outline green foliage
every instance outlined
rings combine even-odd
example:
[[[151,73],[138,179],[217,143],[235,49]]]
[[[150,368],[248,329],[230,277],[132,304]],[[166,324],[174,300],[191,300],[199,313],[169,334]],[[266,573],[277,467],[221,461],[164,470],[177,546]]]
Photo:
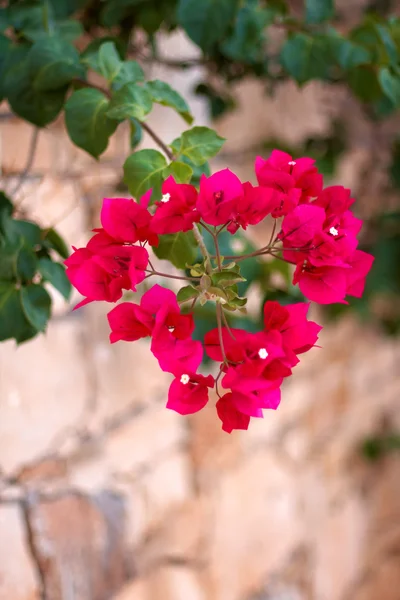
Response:
[[[107,116],[113,119],[122,120],[130,118],[134,118],[140,121],[143,121],[145,117],[152,109],[152,99],[150,94],[145,88],[133,83],[127,83],[114,94],[111,100],[109,108],[107,112]]]
[[[334,0],[305,0],[305,7],[306,11],[305,16],[305,22],[309,24],[314,24],[329,20],[334,16]]]
[[[173,108],[180,114],[189,125],[193,122],[193,118],[190,112],[189,106],[179,93],[174,90],[169,84],[159,80],[155,80],[147,82],[146,87],[150,94],[154,102]]]
[[[127,185],[132,196],[138,199],[148,190],[151,188],[153,189],[153,198],[161,198],[161,187],[163,179],[163,173],[167,166],[166,158],[158,151],[149,149],[136,152],[128,157],[124,164],[124,181]]]
[[[164,235],[160,237],[160,242],[158,247],[154,247],[154,251],[157,257],[161,259],[167,259],[176,267],[180,269],[185,269],[186,265],[194,262],[196,254],[197,248],[193,233],[191,231],[187,232],[180,232],[176,234]]]
[[[220,40],[224,37],[227,32],[231,22],[234,18],[238,5],[238,0],[203,0],[200,2],[197,0],[180,0],[178,4],[178,10],[177,14],[179,22],[190,38],[203,50],[207,53],[211,51]]]
[[[95,158],[99,157],[103,153],[107,147],[110,136],[114,133],[118,123],[108,117],[107,114],[110,108],[110,101],[105,97],[103,93],[95,89],[82,89],[74,92],[67,101],[65,107],[65,120],[68,133],[71,139],[76,145],[85,150]]]
[[[66,247],[61,237],[53,230],[43,230],[34,223],[13,218],[13,204],[4,193],[0,191],[0,341],[13,338],[19,343],[34,337],[37,333],[45,330],[50,315],[51,299],[43,284],[48,283],[60,291],[65,299],[69,299],[71,288],[63,265],[54,259],[55,253],[64,258],[66,254]]]
[[[170,145],[176,157],[183,156],[187,158],[196,166],[202,166],[211,158],[215,156],[219,151],[224,143],[225,139],[221,137],[213,130],[206,127],[201,127],[197,126],[185,132]]]
[[[32,83],[33,87],[36,91],[43,92],[51,90],[56,90],[63,87],[75,78],[81,78],[85,77],[85,69],[81,63],[78,51],[70,44],[61,38],[57,38],[53,36],[49,36],[34,43],[28,54],[29,67],[32,78]]]
[[[312,79],[329,79],[331,61],[329,41],[326,36],[313,35],[302,33],[297,33],[286,41],[282,49],[281,56],[281,61],[283,66],[288,72],[299,84],[303,84]]]

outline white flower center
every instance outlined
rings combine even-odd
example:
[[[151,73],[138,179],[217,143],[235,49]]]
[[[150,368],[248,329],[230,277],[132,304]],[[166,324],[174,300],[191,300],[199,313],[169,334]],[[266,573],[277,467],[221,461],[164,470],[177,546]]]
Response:
[[[187,374],[183,374],[180,379],[180,382],[185,385],[189,383],[190,379],[189,375]]]
[[[335,227],[331,227],[329,231],[330,234],[335,237],[338,236],[338,231]]]
[[[168,330],[171,332],[174,332],[175,328],[175,326],[168,326]]]
[[[258,352],[259,357],[264,360],[265,359],[268,357],[268,353],[266,349],[265,348],[261,348]]]
[[[170,200],[171,195],[168,193],[162,195],[161,202],[166,203]]]
[[[296,165],[296,161],[292,161],[294,160],[288,162],[289,167],[290,166],[294,166]]]

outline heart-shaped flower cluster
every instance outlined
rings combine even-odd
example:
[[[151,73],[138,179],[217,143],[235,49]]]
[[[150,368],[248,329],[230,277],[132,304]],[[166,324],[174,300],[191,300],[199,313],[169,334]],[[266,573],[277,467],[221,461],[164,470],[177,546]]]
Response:
[[[112,343],[151,337],[151,349],[162,370],[171,373],[174,377],[169,390],[167,407],[186,415],[202,409],[208,402],[210,388],[215,386],[218,397],[217,410],[225,431],[247,429],[251,417],[263,417],[263,409],[276,408],[280,401],[280,386],[298,362],[298,355],[307,351],[316,344],[321,326],[307,319],[308,303],[301,303],[282,307],[274,301],[264,305],[264,329],[256,334],[230,327],[225,311],[244,310],[245,299],[238,297],[236,284],[240,279],[239,261],[244,258],[270,255],[295,265],[293,279],[306,298],[322,304],[344,302],[347,295],[362,296],[366,276],[372,265],[373,257],[358,249],[357,235],[363,223],[352,214],[350,191],[340,186],[323,188],[323,180],[311,158],[294,159],[288,154],[275,150],[267,160],[257,157],[255,167],[258,186],[243,182],[228,169],[201,178],[198,191],[193,185],[176,182],[171,175],[164,181],[160,195],[150,206],[151,189],[138,202],[128,198],[104,198],[101,214],[101,225],[85,248],[76,249],[65,262],[70,281],[85,298],[78,306],[94,301],[118,302],[125,290],[136,291],[139,284],[153,275],[185,281],[187,286],[178,294],[157,284],[143,294],[140,303],[122,302],[108,313]],[[149,256],[149,246],[157,247],[162,236],[188,232],[193,230],[205,260],[191,269],[191,277],[156,272]],[[240,229],[244,230],[263,221],[267,216],[273,220],[272,235],[269,244],[252,254],[221,258],[217,237],[225,229],[233,235]],[[219,375],[206,377],[198,372],[203,359],[203,344],[192,339],[194,324],[193,310],[198,300],[215,302],[218,327],[206,334],[204,344],[208,357],[219,363]],[[201,236],[203,228],[212,236],[216,253],[210,257]],[[189,300],[192,304],[189,312],[180,306]],[[218,382],[225,391],[221,397]]]

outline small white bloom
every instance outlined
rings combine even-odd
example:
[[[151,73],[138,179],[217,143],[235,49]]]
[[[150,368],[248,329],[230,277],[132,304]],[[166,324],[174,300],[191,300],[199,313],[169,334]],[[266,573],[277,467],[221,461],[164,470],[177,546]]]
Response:
[[[338,231],[335,227],[331,227],[329,231],[330,234],[335,237],[338,236]]]
[[[296,165],[296,161],[289,161],[288,164],[290,166],[294,166]]]
[[[265,348],[261,348],[258,352],[259,357],[264,360],[265,359],[268,357],[268,353],[266,349]]]
[[[168,326],[168,330],[171,332],[174,332],[175,328],[175,326]]]
[[[189,375],[187,374],[183,374],[180,379],[180,382],[185,385],[189,383],[190,379]]]
[[[162,195],[161,202],[166,203],[170,200],[170,196],[172,196],[168,193]]]

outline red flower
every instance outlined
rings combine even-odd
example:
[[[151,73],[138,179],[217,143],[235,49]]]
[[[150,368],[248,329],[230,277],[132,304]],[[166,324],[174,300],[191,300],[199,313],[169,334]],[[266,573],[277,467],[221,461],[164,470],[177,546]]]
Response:
[[[140,199],[139,204],[132,199],[124,198],[104,198],[101,214],[101,222],[103,227],[107,234],[119,242],[132,243],[139,241],[148,241],[150,245],[158,245],[158,236],[151,230],[150,225],[152,217],[147,209],[151,195],[151,189]]]
[[[179,232],[189,231],[193,227],[193,223],[200,220],[200,215],[196,208],[197,192],[194,186],[186,184],[177,184],[171,175],[163,184],[162,189],[162,198],[160,202],[157,202],[157,209],[151,223],[151,230],[158,234],[169,234]]]
[[[196,373],[189,372],[187,373],[183,372],[178,374],[170,386],[168,395],[167,408],[174,410],[182,415],[192,414],[201,410],[208,403],[208,388],[214,387],[214,378],[210,375],[206,377]]]
[[[197,204],[197,208],[204,222],[215,226],[225,224],[232,220],[234,220],[237,214],[237,207],[239,199],[243,197],[243,187],[239,178],[233,173],[228,168],[217,172],[209,177],[202,175],[200,182],[200,189]]]
[[[88,243],[86,248],[77,249],[65,262],[67,276],[73,285],[86,299],[79,303],[76,308],[93,301],[99,301],[116,302],[122,295],[122,289],[136,291],[136,285],[144,279],[145,275],[144,271],[148,263],[148,253],[144,248],[137,246],[126,246],[117,243],[104,232],[99,232]]]
[[[234,430],[247,430],[250,422],[250,416],[243,413],[237,409],[235,401],[237,401],[239,394],[235,393],[227,393],[217,401],[216,407],[218,416],[222,422],[222,430],[230,434]]]
[[[268,215],[273,211],[280,202],[280,194],[275,190],[258,186],[254,187],[251,183],[247,182],[243,184],[243,195],[239,197],[236,206],[236,214],[227,228],[229,232],[233,234],[237,231],[239,227],[246,229],[248,225],[255,225],[259,223]]]
[[[108,313],[107,317],[112,331],[110,335],[110,342],[114,343],[121,340],[128,341],[134,341],[151,335],[152,330],[154,326],[154,317],[145,311],[135,303],[125,302],[120,304]]]

